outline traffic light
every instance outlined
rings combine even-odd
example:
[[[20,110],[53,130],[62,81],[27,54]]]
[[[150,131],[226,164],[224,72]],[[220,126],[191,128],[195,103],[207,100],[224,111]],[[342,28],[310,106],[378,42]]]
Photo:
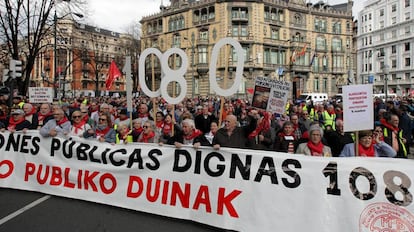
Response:
[[[11,77],[14,78],[21,77],[22,75],[22,61],[18,60],[11,59],[10,62],[9,68],[11,72]]]

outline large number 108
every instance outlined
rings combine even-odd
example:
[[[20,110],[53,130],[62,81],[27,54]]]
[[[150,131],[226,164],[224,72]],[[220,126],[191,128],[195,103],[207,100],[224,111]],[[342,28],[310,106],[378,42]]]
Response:
[[[178,48],[174,48],[168,49],[163,55],[157,48],[147,48],[142,53],[139,60],[139,82],[142,90],[148,97],[157,97],[162,96],[169,104],[178,104],[184,99],[187,93],[187,83],[184,77],[188,66],[188,58],[183,50]],[[239,42],[232,38],[223,38],[216,43],[212,50],[211,61],[209,69],[209,80],[211,89],[216,92],[217,95],[227,97],[236,93],[241,83],[244,66],[244,55],[243,50]],[[236,75],[232,86],[227,89],[223,89],[218,85],[216,77],[216,70],[217,62],[220,50],[224,45],[231,45],[236,52],[237,58]],[[159,90],[150,90],[147,85],[145,79],[146,74],[145,71],[145,60],[150,55],[155,55],[160,60],[161,66],[161,82]],[[181,90],[179,96],[174,98],[170,96],[167,90],[168,84],[174,81],[180,85]],[[178,55],[182,61],[181,67],[176,70],[170,68],[168,60],[171,55]]]

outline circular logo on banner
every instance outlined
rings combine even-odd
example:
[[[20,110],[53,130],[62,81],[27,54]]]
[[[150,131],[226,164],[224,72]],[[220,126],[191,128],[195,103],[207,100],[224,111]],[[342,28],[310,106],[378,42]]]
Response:
[[[359,225],[359,231],[362,232],[410,232],[414,231],[414,215],[404,208],[393,204],[387,203],[373,203],[366,207],[363,211],[360,216]]]

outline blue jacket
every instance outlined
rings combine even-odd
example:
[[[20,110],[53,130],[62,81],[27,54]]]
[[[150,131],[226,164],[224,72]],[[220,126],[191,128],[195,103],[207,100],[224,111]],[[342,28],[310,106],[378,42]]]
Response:
[[[382,141],[382,142],[375,144],[374,143],[375,156],[378,157],[395,157],[396,155],[396,151],[390,146],[386,143]],[[354,157],[355,155],[355,144],[353,143],[349,143],[351,144],[346,144],[343,149],[339,156],[342,157]]]

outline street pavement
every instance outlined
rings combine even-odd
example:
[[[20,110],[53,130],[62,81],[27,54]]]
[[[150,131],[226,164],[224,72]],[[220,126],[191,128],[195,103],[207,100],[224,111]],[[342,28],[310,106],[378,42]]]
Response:
[[[177,219],[146,213],[90,202],[42,194],[40,193],[0,188],[0,232],[18,232],[22,231],[39,232],[81,232],[85,231],[90,232],[110,232],[141,231],[150,232],[155,231],[182,232],[188,231],[195,232],[201,232],[224,231],[224,230],[195,222]]]

